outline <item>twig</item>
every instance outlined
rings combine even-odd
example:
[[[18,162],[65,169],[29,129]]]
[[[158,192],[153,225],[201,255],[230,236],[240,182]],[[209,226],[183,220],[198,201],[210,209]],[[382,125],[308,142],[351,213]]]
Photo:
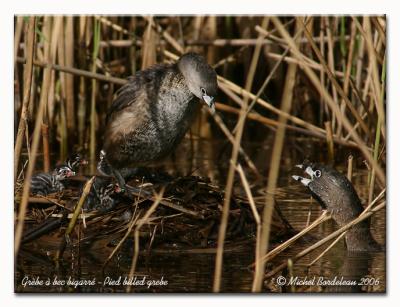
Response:
[[[67,244],[70,240],[69,236],[74,228],[75,225],[84,203],[86,199],[90,192],[93,183],[96,177],[94,176],[86,183],[81,196],[78,203],[75,208],[74,211],[73,215],[66,230],[58,251],[57,250],[56,260],[58,260],[63,257],[63,254],[65,250]]]
[[[343,238],[346,233],[347,232],[344,232],[336,238],[327,248],[310,263],[306,266],[310,267],[311,266],[324,256],[340,239]]]
[[[160,200],[160,204],[166,207],[168,207],[175,210],[192,216],[197,218],[204,219],[204,218],[203,214],[183,207],[177,204],[171,202],[165,199]],[[130,188],[130,193],[136,196],[140,197],[154,201],[156,201],[156,198],[152,195],[146,192],[145,193],[137,192],[133,191],[137,188],[130,187],[128,184],[127,186]]]
[[[368,212],[383,196],[386,192],[386,188],[384,188],[374,200],[370,202],[366,208],[365,207],[364,212]]]
[[[275,120],[271,119],[254,112],[250,112],[247,116],[248,119],[256,121],[263,124],[267,126],[277,127],[280,124]],[[322,133],[315,131],[302,128],[287,124],[286,123],[285,127],[289,130],[295,131],[305,135],[312,136],[324,140],[326,139],[326,135]],[[218,110],[235,114],[240,114],[240,109],[218,102],[215,105],[217,110]],[[352,147],[357,147],[357,144],[351,141],[345,141],[337,137],[333,136],[333,141],[337,144]]]
[[[33,65],[45,68],[49,68],[55,70],[75,75],[89,78],[96,79],[100,81],[108,82],[116,84],[123,85],[127,83],[127,80],[125,79],[114,77],[108,76],[101,74],[97,73],[93,73],[85,70],[53,64],[40,61],[34,60]],[[21,63],[25,63],[26,59],[19,57],[18,56],[17,61],[17,62]]]
[[[210,109],[209,108],[207,109],[209,113],[213,118],[215,122],[220,128],[221,130],[225,135],[231,143],[233,145],[235,142],[234,136],[232,134],[226,126],[221,117],[217,113],[213,114],[212,113]],[[239,151],[239,152],[243,157],[246,163],[253,172],[258,178],[262,177],[254,163],[247,154],[244,150],[242,146],[240,146]],[[237,114],[241,114],[239,109],[234,109],[237,110]]]
[[[181,54],[183,54],[184,50],[182,46],[166,31],[154,20],[154,21],[152,24],[152,25],[165,39],[168,43],[170,43],[173,48]],[[153,18],[150,16],[143,17],[149,21],[150,18]]]
[[[127,30],[120,26],[120,25],[113,23],[106,18],[102,16],[94,16],[95,20],[97,20],[104,24],[105,25],[110,27],[114,30],[126,35],[133,35],[133,33],[131,33]]]
[[[300,238],[322,223],[330,219],[331,217],[328,213],[327,211],[323,211],[323,213],[315,220],[309,225],[298,233],[286,241],[276,247],[260,258],[260,261],[265,261],[263,262],[269,261],[276,257],[279,254],[285,250]],[[254,263],[250,266],[252,267],[256,265],[258,264]]]
[[[262,99],[258,97],[257,103],[261,106],[271,111],[280,116],[282,116],[288,119],[294,123],[299,125],[305,128],[313,131],[317,131],[325,134],[325,130],[321,128],[307,122],[299,118],[284,112],[278,108],[274,107],[273,105]],[[245,90],[241,87],[230,81],[220,76],[217,76],[219,82],[222,82],[230,88],[234,92],[242,96],[248,96],[252,99],[256,99],[256,95],[253,94]],[[220,83],[219,85],[222,90],[223,88]]]
[[[137,222],[140,215],[140,210],[136,216],[135,217],[135,213],[137,208],[137,205],[135,208],[135,212],[132,214],[132,217],[128,228],[125,234],[122,239],[118,242],[117,246],[116,246],[103,264],[102,266],[102,270],[104,270],[104,269],[110,260],[112,259],[116,252],[117,252],[128,237],[132,230],[133,226],[135,226]]]
[[[163,187],[159,193],[155,195],[155,200],[151,207],[148,210],[144,216],[139,222],[135,229],[134,236],[134,253],[129,274],[129,279],[132,279],[136,270],[136,266],[139,253],[139,231],[143,225],[147,222],[148,219],[153,213],[161,202],[164,192],[165,188]],[[127,293],[131,292],[131,284],[128,284],[126,291]]]

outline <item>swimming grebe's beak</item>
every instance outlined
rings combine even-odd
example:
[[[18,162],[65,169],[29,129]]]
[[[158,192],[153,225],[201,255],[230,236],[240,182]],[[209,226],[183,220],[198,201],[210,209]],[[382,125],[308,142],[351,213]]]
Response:
[[[304,186],[308,186],[313,180],[315,175],[315,172],[309,162],[303,162],[303,164],[300,164],[296,165],[296,167],[302,169],[305,173],[311,177],[312,178],[307,178],[300,176],[296,175],[292,175],[292,178],[297,181],[301,182]]]

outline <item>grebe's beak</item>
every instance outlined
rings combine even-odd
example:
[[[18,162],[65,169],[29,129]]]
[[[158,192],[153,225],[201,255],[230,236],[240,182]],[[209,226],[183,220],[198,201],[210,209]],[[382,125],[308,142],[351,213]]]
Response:
[[[206,95],[203,95],[202,98],[203,100],[208,106],[211,110],[212,114],[215,114],[215,106],[214,97]]]
[[[70,170],[67,172],[67,177],[71,177],[76,175],[76,173],[74,171]]]
[[[314,169],[313,165],[306,160],[301,164],[296,165],[294,166],[301,169],[311,178],[307,178],[300,176],[296,175],[292,175],[292,178],[297,181],[301,182],[304,186],[308,186],[314,179],[315,177],[319,177],[321,174],[321,172]],[[319,174],[317,173],[318,171],[319,173]]]

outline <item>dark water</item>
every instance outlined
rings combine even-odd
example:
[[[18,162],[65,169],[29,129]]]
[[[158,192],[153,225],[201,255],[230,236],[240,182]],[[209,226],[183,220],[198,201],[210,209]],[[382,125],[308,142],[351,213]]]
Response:
[[[128,278],[132,257],[132,247],[124,248],[108,265],[102,272],[102,265],[113,249],[94,249],[76,248],[68,251],[68,256],[63,262],[55,263],[52,259],[58,246],[57,242],[50,244],[33,244],[23,247],[18,258],[15,277],[15,292],[125,292],[124,280]],[[292,270],[279,273],[272,279],[266,279],[263,292],[386,292],[386,252],[364,253],[347,253],[342,239],[318,261],[310,267],[309,265],[325,248],[320,248],[304,257],[295,263]],[[171,248],[153,248],[150,254],[141,251],[136,268],[135,283],[131,288],[133,292],[212,292],[215,261],[214,249],[189,249],[171,245]],[[277,205],[295,230],[299,231],[307,226],[307,221],[314,221],[321,213],[321,208],[309,195],[303,187],[290,179],[293,165],[303,160],[295,151],[287,151],[282,158],[282,167],[277,196]],[[236,244],[229,243],[226,248],[222,278],[222,292],[250,292],[253,278],[253,271],[249,266],[254,260],[254,237]],[[199,143],[194,145],[199,153],[191,158],[191,163],[178,159],[166,169],[173,173],[178,164],[181,174],[195,169],[194,174],[208,177],[224,186],[225,180],[226,168],[215,162],[216,153],[213,147]],[[333,221],[327,221],[313,230],[306,240],[301,240],[268,263],[267,268],[273,268],[337,229]],[[381,244],[385,245],[385,209],[373,215],[371,227],[374,238]],[[355,171],[354,178],[355,187],[362,199],[367,199],[367,171]],[[265,152],[266,146],[259,144],[249,144],[251,155],[260,165],[259,171],[267,175],[267,170],[260,160],[269,161],[269,157],[260,158],[261,152]],[[277,282],[280,276],[296,282],[296,286],[283,286]],[[351,285],[341,286],[328,283],[338,281],[350,281]],[[309,143],[305,148],[309,148],[310,152],[319,150]],[[235,184],[240,194],[240,180]],[[78,281],[89,283],[86,285],[76,285]],[[189,150],[182,145],[182,151]]]

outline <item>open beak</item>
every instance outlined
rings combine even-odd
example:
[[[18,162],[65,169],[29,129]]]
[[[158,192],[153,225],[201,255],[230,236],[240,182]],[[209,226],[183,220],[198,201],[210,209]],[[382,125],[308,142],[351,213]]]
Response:
[[[70,177],[75,176],[75,172],[71,170],[69,172],[68,170],[67,177]]]
[[[212,114],[215,114],[215,108],[214,97],[206,95],[203,95],[202,98],[204,102],[208,105],[211,110]]]
[[[314,171],[311,166],[303,164],[298,164],[300,165],[296,165],[296,167],[301,169],[305,171],[304,172],[310,176],[312,178],[306,178],[301,176],[293,175],[292,178],[297,181],[301,182],[303,185],[308,187],[309,184],[313,181],[314,177]]]
[[[115,184],[114,188],[114,192],[116,193],[120,193],[122,190],[118,184]]]

